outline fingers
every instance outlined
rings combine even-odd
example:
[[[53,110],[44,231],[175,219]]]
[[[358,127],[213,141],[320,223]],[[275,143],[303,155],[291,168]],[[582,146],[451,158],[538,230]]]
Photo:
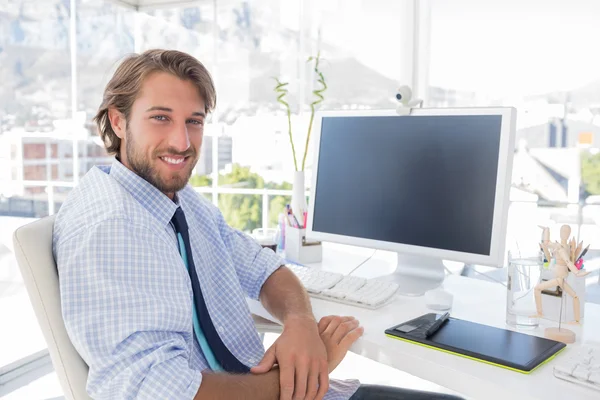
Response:
[[[315,395],[316,397],[319,386],[319,375],[320,371],[319,370],[322,365],[319,361],[314,361],[311,366],[308,378],[306,396],[307,399],[315,399]]]
[[[304,399],[307,391],[307,380],[309,372],[309,366],[308,359],[297,359],[295,365],[295,377],[293,399],[297,399],[300,400]]]
[[[361,326],[354,329],[349,332],[341,339],[340,344],[341,348],[349,349],[352,344],[362,336],[364,332],[364,328]]]
[[[265,373],[271,370],[276,361],[276,357],[275,346],[271,346],[266,352],[259,364],[251,368],[251,372],[256,374],[260,374]]]
[[[329,386],[329,368],[327,362],[322,362],[319,372],[319,388],[316,399],[320,400],[323,399],[328,390]]]
[[[328,316],[322,317],[318,323],[318,326],[319,334],[322,334],[327,328],[331,323],[333,320],[338,319],[343,319],[342,322],[347,320],[350,319],[354,319],[354,317],[352,316],[343,316],[330,315]]]
[[[280,400],[291,400],[294,392],[294,380],[295,370],[293,364],[290,362],[281,362],[280,365]]]
[[[340,344],[342,339],[351,331],[359,326],[359,321],[355,320],[349,320],[341,323],[333,333],[331,339],[335,344]]]
[[[345,317],[335,316],[330,322],[329,324],[323,333],[324,335],[329,336],[333,335],[333,334],[339,326],[341,324],[347,321],[354,320],[354,317],[348,316]]]
[[[335,316],[334,315],[331,315],[324,317],[318,322],[318,326],[319,334],[323,333],[333,318],[335,318]]]

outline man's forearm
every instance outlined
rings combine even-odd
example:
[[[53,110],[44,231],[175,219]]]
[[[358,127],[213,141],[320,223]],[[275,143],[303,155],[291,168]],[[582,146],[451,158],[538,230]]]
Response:
[[[255,375],[251,374],[243,375],[237,375],[221,373],[211,373],[203,374],[201,384],[194,400],[219,399],[229,399],[233,400],[242,399],[278,400],[280,392],[279,373],[279,369],[275,368],[265,374]]]
[[[260,295],[260,299],[262,304],[268,312],[285,324],[287,317],[297,316],[314,318],[312,312],[311,304],[307,292],[299,280],[292,271],[285,267],[281,267],[272,274],[263,285]]]

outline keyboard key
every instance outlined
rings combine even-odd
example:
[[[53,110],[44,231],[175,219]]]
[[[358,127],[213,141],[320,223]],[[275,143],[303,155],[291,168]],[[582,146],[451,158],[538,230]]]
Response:
[[[371,306],[374,306],[383,303],[392,297],[398,289],[398,285],[394,283],[376,280],[370,280],[365,285],[355,292],[347,296],[347,300],[353,301]]]
[[[336,284],[333,288],[325,290],[321,293],[322,295],[338,299],[342,299],[346,298],[349,294],[354,292],[366,284],[367,280],[363,278],[349,276],[345,276],[341,281]]]
[[[574,370],[578,366],[577,361],[573,360],[569,360],[569,361],[561,363],[563,364],[558,364],[553,368],[556,370],[567,375],[572,375]]]
[[[287,266],[299,279],[311,296],[361,307],[372,308],[377,308],[384,304],[393,297],[399,287],[396,283],[350,276],[344,276],[340,274],[309,267],[305,267],[293,264],[288,264]]]
[[[342,274],[319,270],[290,264],[287,266],[299,279],[308,292],[317,294],[327,289],[331,288],[343,278]]]
[[[323,296],[331,297],[337,299],[345,299],[348,294],[348,292],[347,291],[339,290],[335,290],[335,288],[321,292]]]
[[[597,362],[600,358],[600,351],[590,346],[584,346],[579,349],[571,356],[563,360],[559,358],[554,366],[554,375],[558,378],[566,380],[578,385],[594,389],[600,391],[600,364]]]
[[[589,376],[589,370],[582,365],[580,363],[575,369],[572,374],[574,377],[579,379],[583,381],[587,381]]]

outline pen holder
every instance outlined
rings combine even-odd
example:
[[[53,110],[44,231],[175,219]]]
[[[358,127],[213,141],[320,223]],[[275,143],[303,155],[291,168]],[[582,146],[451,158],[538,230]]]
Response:
[[[301,264],[321,262],[322,258],[322,244],[318,241],[310,241],[306,239],[306,230],[295,228],[290,226],[286,226],[285,239],[285,257],[289,260]]]

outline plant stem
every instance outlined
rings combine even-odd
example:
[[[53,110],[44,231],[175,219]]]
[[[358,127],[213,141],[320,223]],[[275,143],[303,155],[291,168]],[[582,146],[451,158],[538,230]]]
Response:
[[[294,143],[292,134],[291,119],[291,111],[289,107],[287,108],[288,128],[289,138],[291,146],[295,170],[298,171],[298,167],[296,159],[296,155]]]
[[[305,146],[305,148],[302,163],[302,171],[304,171],[305,167],[305,165],[308,149],[309,142],[311,134],[313,121],[314,119],[314,105],[311,104],[311,113],[308,130]]]
[[[319,69],[320,51],[315,58],[315,65],[314,70],[318,77],[317,82],[321,84],[322,87],[313,91],[313,94],[318,98],[310,104],[311,109],[311,113],[307,135],[302,163],[302,171],[304,171],[308,149],[314,118],[315,110],[315,106],[320,103],[325,99],[322,94],[327,88],[324,76]],[[313,58],[311,57],[309,61]]]
[[[291,123],[291,110],[288,103],[284,99],[285,95],[289,92],[285,87],[289,84],[286,82],[282,82],[277,78],[273,78],[276,80],[277,84],[274,90],[278,94],[277,101],[285,107],[287,112],[288,126],[288,131],[292,152],[295,170],[298,171],[298,167],[297,165],[295,148],[293,139]]]

